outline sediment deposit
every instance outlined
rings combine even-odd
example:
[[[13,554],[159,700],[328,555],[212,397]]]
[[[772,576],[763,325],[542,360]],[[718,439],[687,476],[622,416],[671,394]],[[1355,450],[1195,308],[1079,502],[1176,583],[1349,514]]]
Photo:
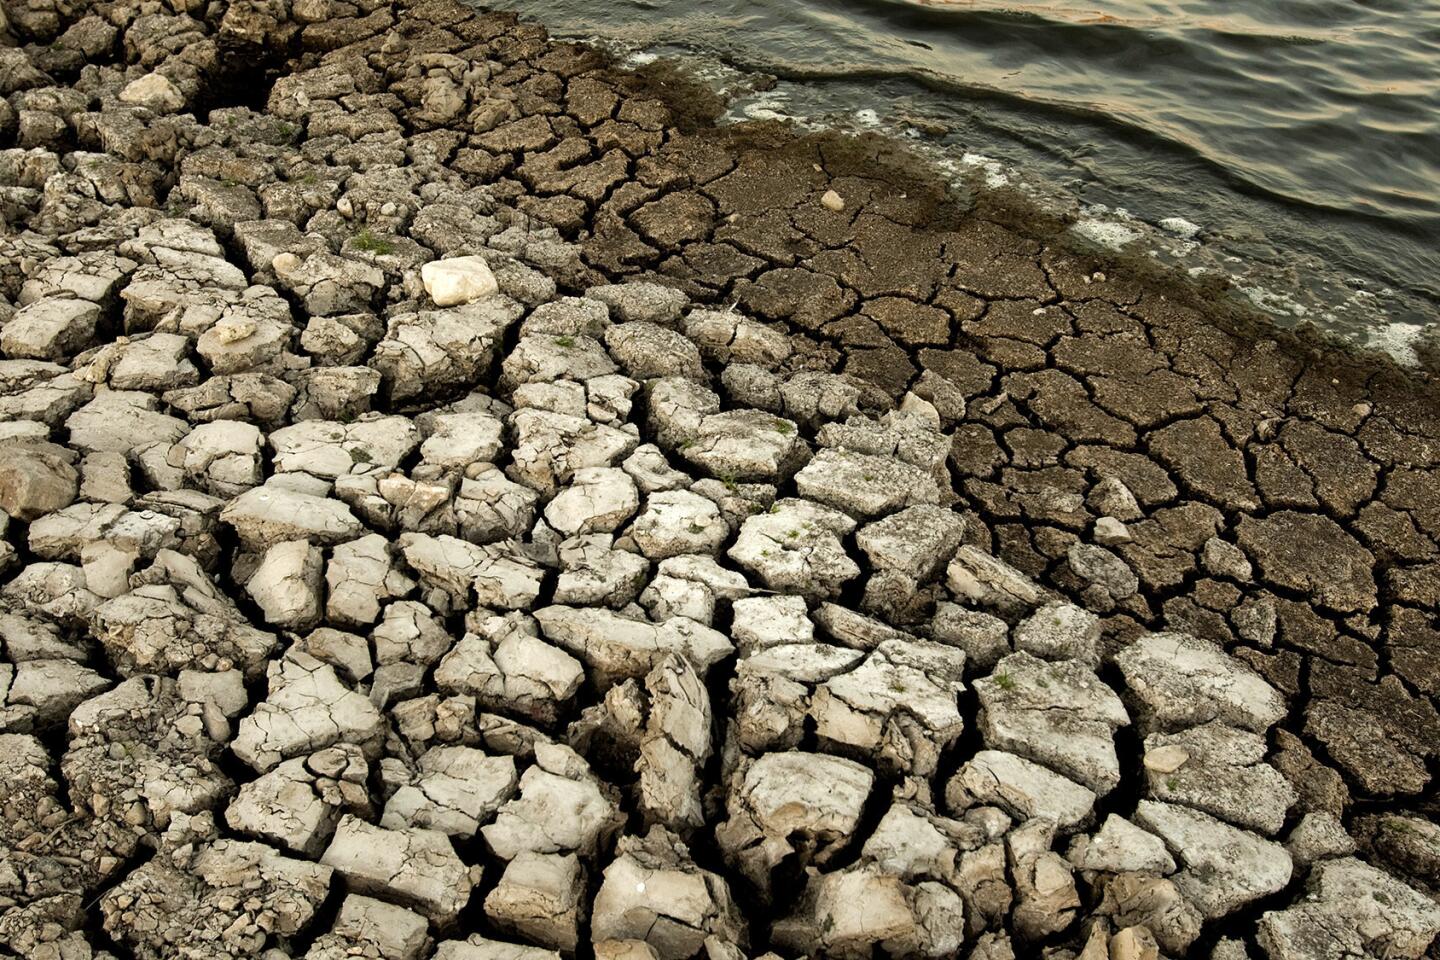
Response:
[[[705,94],[661,72],[629,73],[528,23],[446,2],[5,2],[0,40],[0,952],[42,960],[163,958],[743,960],[747,957],[1422,958],[1440,931],[1440,842],[1434,781],[1440,749],[1440,411],[1431,388],[1380,365],[1293,338],[1256,336],[1178,285],[1088,257],[982,203],[967,208],[872,141],[708,125]]]

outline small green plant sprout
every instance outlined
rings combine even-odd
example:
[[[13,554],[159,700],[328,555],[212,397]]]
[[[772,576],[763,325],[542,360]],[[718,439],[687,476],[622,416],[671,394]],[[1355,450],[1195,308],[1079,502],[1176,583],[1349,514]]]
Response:
[[[994,678],[997,685],[1004,690],[1009,691],[1014,689],[1016,685],[1015,681],[1010,675],[1003,673],[998,673]]]
[[[574,347],[576,341],[573,336],[558,336],[554,338],[555,345],[565,348],[569,348]]]
[[[771,429],[783,435],[788,435],[794,433],[795,428],[789,421],[779,418],[775,418],[770,422]]]
[[[359,231],[354,237],[354,244],[357,249],[379,255],[386,255],[392,253],[394,249],[394,245],[388,238],[375,236],[368,227]]]

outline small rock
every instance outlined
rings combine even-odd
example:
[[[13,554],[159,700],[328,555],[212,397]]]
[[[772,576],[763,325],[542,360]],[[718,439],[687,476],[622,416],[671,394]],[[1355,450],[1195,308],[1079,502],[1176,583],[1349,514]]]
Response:
[[[556,950],[573,952],[579,941],[579,924],[588,911],[584,871],[575,855],[541,854],[526,851],[518,855],[508,863],[498,884],[485,899],[484,911],[500,930]]]
[[[808,615],[807,606],[803,598],[791,595],[736,599],[732,605],[731,636],[746,653],[782,644],[811,643],[814,637],[814,627]]]
[[[336,675],[334,668],[303,652],[292,651],[269,667],[270,690],[266,700],[240,722],[232,747],[237,757],[258,771],[265,772],[287,758],[307,754],[339,742],[355,743],[372,756],[378,751],[385,721],[367,697],[346,687]]]
[[[1088,664],[1093,668],[1099,665],[1100,622],[1098,617],[1072,604],[1053,602],[1041,607],[1014,629],[1014,645],[1016,650],[1022,650],[1042,659],[1053,660],[1077,660]]]
[[[630,529],[630,535],[645,556],[656,561],[687,554],[714,554],[728,538],[730,531],[713,501],[685,490],[653,492],[647,499],[644,508]]]
[[[732,780],[728,803],[729,819],[716,828],[716,838],[728,860],[766,896],[770,896],[772,873],[786,857],[796,856],[796,867],[822,867],[846,848],[856,830],[874,782],[873,772],[856,762],[820,754],[789,752],[768,754],[745,765]]]
[[[1143,759],[1143,763],[1146,769],[1162,774],[1169,774],[1181,768],[1190,758],[1190,752],[1183,747],[1174,744],[1155,748],[1146,752]]]
[[[1041,604],[1045,593],[1034,581],[1006,563],[968,544],[961,546],[947,568],[947,585],[956,598],[969,604],[993,608],[1003,614],[1021,614]]]
[[[412,782],[400,787],[386,802],[380,825],[389,829],[415,827],[439,831],[462,840],[471,838],[516,791],[517,777],[513,758],[506,756],[489,756],[480,750],[464,746],[438,746],[426,751],[419,759]]]
[[[682,617],[676,617],[658,625],[625,617],[608,610],[575,608],[556,605],[536,610],[534,614],[546,638],[588,663],[597,672],[593,679],[603,689],[618,679],[643,676],[653,669],[671,652],[684,654],[702,674],[716,663],[732,654],[734,648],[724,634]]]
[[[979,723],[987,747],[1009,751],[1053,769],[1102,796],[1119,784],[1120,770],[1114,744],[1114,731],[1130,722],[1119,697],[1084,664],[1077,661],[1046,662],[1020,651],[1000,660],[990,675],[973,682],[982,707]]]
[[[421,276],[426,292],[438,307],[447,307],[465,304],[492,296],[498,292],[498,283],[485,259],[478,256],[465,256],[428,262],[421,267]]]
[[[1106,546],[1111,546],[1122,543],[1130,542],[1133,538],[1125,524],[1116,518],[1107,516],[1097,519],[1094,526],[1094,537],[1097,542]]]
[[[838,595],[845,583],[860,575],[860,568],[848,554],[840,539],[855,529],[855,522],[843,513],[803,500],[778,500],[768,513],[757,514],[745,520],[738,537],[726,554],[742,567],[754,573],[770,589],[797,593],[811,599],[827,599]]]
[[[550,525],[564,534],[611,533],[627,522],[640,507],[638,492],[633,481],[623,470],[613,467],[587,467],[575,471],[568,486],[557,494],[545,508],[544,514]]]
[[[566,746],[535,744],[535,764],[526,769],[519,782],[519,795],[502,805],[494,821],[480,830],[497,857],[509,861],[523,853],[574,853],[592,861],[624,824],[624,817],[613,789],[597,778],[583,759]]]
[[[1145,768],[1149,794],[1155,799],[1186,804],[1232,823],[1270,835],[1278,832],[1296,798],[1295,790],[1279,771],[1264,761],[1267,749],[1264,737],[1215,722],[1175,734],[1153,734],[1146,738]]]

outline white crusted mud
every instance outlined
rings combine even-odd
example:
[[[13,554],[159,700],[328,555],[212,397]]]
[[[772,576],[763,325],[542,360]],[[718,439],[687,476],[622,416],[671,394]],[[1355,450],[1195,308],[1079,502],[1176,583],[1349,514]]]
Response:
[[[703,95],[663,72],[629,73],[528,23],[445,0],[186,4],[0,0],[0,955],[44,959],[722,960],[810,956],[849,960],[1427,957],[1440,930],[1434,778],[1440,756],[1438,430],[1422,399],[1287,344],[1232,339],[1175,299],[958,206],[849,141],[706,126]]]

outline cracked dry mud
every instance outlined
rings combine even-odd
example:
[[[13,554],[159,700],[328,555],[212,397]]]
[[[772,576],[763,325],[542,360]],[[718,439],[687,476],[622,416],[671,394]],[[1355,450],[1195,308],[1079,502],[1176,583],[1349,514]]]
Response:
[[[985,202],[966,210],[877,142],[706,123],[705,95],[659,72],[627,73],[531,24],[450,3],[2,0],[0,50],[0,955],[50,960],[183,958],[740,960],[761,957],[1431,958],[1439,929],[1440,413],[1432,386],[1312,343],[1246,331],[1191,292],[1079,254]]]

